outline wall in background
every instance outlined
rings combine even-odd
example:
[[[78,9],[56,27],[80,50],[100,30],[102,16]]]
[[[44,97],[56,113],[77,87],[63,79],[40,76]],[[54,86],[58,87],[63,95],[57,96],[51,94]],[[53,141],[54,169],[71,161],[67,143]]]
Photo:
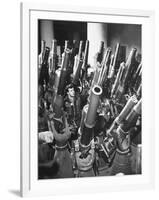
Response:
[[[65,40],[69,40],[71,42],[74,40],[80,41],[81,40],[85,41],[87,38],[87,23],[85,22],[64,21],[60,21],[56,20],[57,21],[47,20],[39,20],[39,42],[38,51],[40,54],[40,49],[41,49],[40,45],[40,41],[43,40],[47,41],[46,42],[46,46],[50,47],[51,49],[51,43],[52,39],[56,39],[57,41],[57,45],[59,45],[62,47],[62,51],[63,49],[65,44]]]
[[[89,50],[88,63],[92,66],[94,67],[95,66],[95,62],[94,58],[99,49],[100,45],[100,42],[103,41],[104,41],[104,47],[107,48],[107,24],[105,23],[88,23],[87,28],[88,26],[87,31],[87,39],[90,41]]]
[[[113,49],[115,46],[117,42],[118,44],[118,42],[122,45],[126,46],[126,56],[130,55],[129,54],[129,53],[133,47],[137,48],[138,52],[138,53],[142,54],[141,49],[141,25],[123,24],[109,24],[108,27],[108,45],[112,47]],[[114,49],[113,50],[114,52]]]
[[[99,48],[100,41],[104,41],[105,47],[106,49],[109,45],[112,49],[114,53],[117,42],[126,47],[126,58],[129,54],[129,53],[133,47],[137,48],[139,54],[142,54],[141,49],[141,25],[125,24],[118,24],[96,23],[92,23],[68,21],[59,21],[43,20],[39,20],[39,54],[40,52],[40,43],[41,39],[46,41],[46,46],[52,47],[51,46],[51,40],[55,38],[57,40],[57,44],[61,46],[63,51],[64,44],[65,40],[69,40],[71,42],[74,40],[80,41],[81,40],[86,41],[87,38],[90,42],[89,49],[89,56],[88,61],[91,66],[94,66],[94,57],[97,52]]]

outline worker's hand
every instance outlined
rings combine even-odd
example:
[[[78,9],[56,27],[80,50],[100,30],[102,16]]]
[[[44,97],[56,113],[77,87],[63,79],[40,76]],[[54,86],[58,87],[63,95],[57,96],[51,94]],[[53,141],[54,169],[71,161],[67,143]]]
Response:
[[[44,132],[39,132],[38,135],[38,139],[39,143],[52,143],[54,138],[53,133],[50,131],[46,131]]]
[[[70,138],[71,134],[71,128],[68,124],[66,117],[64,115],[64,125],[65,125],[63,130],[60,132],[62,133],[58,133],[55,128],[53,120],[50,121],[50,125],[54,136],[55,140],[63,143],[64,142],[65,142]]]

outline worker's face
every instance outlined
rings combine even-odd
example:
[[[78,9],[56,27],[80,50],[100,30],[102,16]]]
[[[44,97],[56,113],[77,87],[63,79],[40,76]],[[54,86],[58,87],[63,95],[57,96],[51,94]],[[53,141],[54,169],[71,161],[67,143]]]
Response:
[[[69,95],[73,97],[75,94],[74,89],[73,88],[69,88],[68,91]]]

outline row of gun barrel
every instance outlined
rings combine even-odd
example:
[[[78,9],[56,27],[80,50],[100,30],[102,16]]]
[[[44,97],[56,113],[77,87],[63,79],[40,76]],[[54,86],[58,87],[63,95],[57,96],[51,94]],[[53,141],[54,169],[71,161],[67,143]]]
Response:
[[[65,148],[68,143],[71,152],[80,152],[80,156],[75,155],[76,165],[79,170],[82,165],[82,159],[87,159],[88,155],[92,148],[92,140],[98,150],[101,148],[106,159],[102,158],[107,163],[112,163],[113,156],[115,151],[124,153],[128,153],[133,139],[136,135],[140,135],[139,143],[141,143],[141,112],[142,68],[142,63],[137,61],[136,57],[137,53],[137,48],[132,48],[126,60],[120,58],[121,44],[117,43],[114,53],[110,47],[105,48],[103,40],[100,42],[98,51],[94,56],[94,67],[88,63],[89,59],[89,46],[91,45],[88,40],[81,42],[73,41],[71,45],[69,41],[65,41],[64,49],[61,56],[58,52],[57,40],[53,39],[51,48],[45,46],[45,41],[41,41],[41,51],[38,62],[38,107],[38,132],[49,131],[56,132],[61,136],[60,140],[55,133],[54,138],[55,145],[60,148]],[[65,137],[66,126],[65,119],[66,118],[71,132],[70,137]]]

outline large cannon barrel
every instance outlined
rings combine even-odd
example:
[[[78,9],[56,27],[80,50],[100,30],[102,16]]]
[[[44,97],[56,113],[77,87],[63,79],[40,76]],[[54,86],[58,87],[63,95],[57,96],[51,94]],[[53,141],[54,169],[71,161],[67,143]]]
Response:
[[[78,54],[76,58],[77,60],[76,61],[76,65],[74,71],[75,69],[73,77],[73,81],[72,81],[74,85],[78,85],[79,80],[80,78],[80,74],[83,62],[82,55],[82,53],[83,41],[80,41],[79,50]]]
[[[109,78],[113,78],[113,77],[115,73],[117,63],[118,55],[119,55],[120,43],[117,43],[114,56],[112,62],[113,62],[112,65],[111,70],[109,74]]]
[[[130,128],[135,126],[137,120],[139,115],[141,114],[141,105],[142,101],[141,98],[138,102],[133,108],[127,117],[125,121],[125,123],[123,123],[121,127],[124,132],[130,131],[129,130]]]
[[[58,68],[55,72],[54,85],[53,84],[54,95],[58,94],[57,93],[59,82],[60,80],[61,68]]]
[[[64,52],[64,54],[62,62],[61,70],[56,70],[55,77],[55,88],[56,86],[54,93],[55,91],[55,96],[53,100],[53,107],[54,119],[53,119],[56,131],[60,134],[64,127],[63,120],[63,111],[64,97],[63,97],[66,85],[67,71],[69,61],[70,53],[70,52],[67,48]],[[57,87],[57,91],[56,93],[56,89]]]
[[[83,61],[81,69],[81,79],[85,78],[84,77],[85,72],[86,74],[87,66],[88,59],[89,47],[89,40],[86,40],[85,47],[84,56],[83,57]]]
[[[45,40],[41,40],[41,51],[38,57],[38,64],[40,69],[41,67],[43,61],[45,50],[46,45],[46,41]]]
[[[114,59],[114,54],[112,54],[110,60],[109,68],[108,75],[109,80],[111,77],[111,73],[113,65]]]
[[[133,95],[133,96],[129,98],[129,99],[125,105],[120,113],[115,119],[108,131],[108,133],[111,133],[113,129],[123,122],[129,114],[131,110],[134,106],[135,105],[136,105],[138,101],[135,95]]]
[[[54,39],[52,41],[52,50],[51,51],[56,54],[57,52],[57,41],[58,40]]]
[[[108,65],[111,58],[111,55],[112,51],[110,47],[108,47],[105,53],[102,63],[102,69],[99,77],[98,80],[99,85],[101,85],[102,86],[104,82],[107,77],[108,70],[109,66]]]
[[[83,63],[86,64],[88,60],[89,46],[89,40],[86,40],[85,47],[84,55],[83,59]]]
[[[99,65],[99,72],[97,82],[96,80],[95,84],[102,85],[101,82],[103,80],[101,80],[105,65],[107,57],[108,51],[109,50],[106,50],[103,56],[103,59],[100,65],[99,64],[97,64],[97,68],[98,66]]]
[[[43,59],[41,66],[41,68],[39,76],[39,84],[43,86],[44,83],[47,85],[49,81],[49,77],[48,66],[48,61],[50,50],[50,48],[49,47],[45,47],[45,51]]]
[[[58,86],[57,93],[59,95],[64,95],[64,90],[66,86],[67,71],[69,62],[70,55],[70,51],[71,50],[67,49],[64,51],[64,55],[63,57],[61,71],[60,78]]]
[[[136,65],[136,57],[135,59],[137,51],[137,50],[136,48],[132,48],[132,50],[131,50],[127,60],[126,63],[126,73],[125,88],[126,92],[128,88],[131,81],[132,72],[134,69]]]
[[[140,64],[138,68],[140,69],[137,70],[137,74],[135,78],[136,78],[134,82],[134,88],[136,92],[139,88],[141,84],[142,80],[142,64]]]
[[[53,39],[51,43],[51,47],[50,54],[51,56],[55,54],[57,54],[57,40],[55,39]]]
[[[126,104],[116,119],[117,122],[118,120],[118,124],[122,122],[124,120],[125,120],[128,115],[130,111],[134,106],[136,104],[137,104],[138,101],[135,95],[131,96],[133,97],[130,97]]]
[[[93,137],[94,131],[94,127],[96,122],[97,110],[99,104],[100,96],[102,93],[102,88],[100,86],[96,85],[92,88],[92,89],[90,97],[90,101],[88,107],[85,106],[83,110],[82,116],[82,120],[80,128],[81,135],[81,139],[80,141],[82,145],[89,145]]]
[[[94,85],[97,84],[98,84],[100,76],[101,76],[103,65],[102,66],[103,61],[105,61],[107,53],[106,51],[104,55],[104,42],[102,41],[101,40],[99,50],[96,56],[96,61],[94,74],[91,86],[93,88]]]
[[[116,92],[119,85],[119,83],[120,85],[122,80],[120,79],[122,78],[124,74],[125,64],[123,61],[120,65],[120,67],[117,74],[116,78],[112,87],[111,94],[112,98],[113,96]]]
[[[102,66],[100,65],[102,64],[97,63],[96,67],[93,78],[91,85],[92,89],[94,85],[98,83],[99,78]]]
[[[69,40],[65,40],[64,51],[67,49],[69,49]]]
[[[56,69],[57,69],[58,60],[57,53],[57,41],[58,40],[54,39],[52,41],[50,54],[49,59],[49,73],[53,73],[54,74]]]
[[[96,61],[100,63],[101,63],[103,59],[104,47],[104,41],[101,41],[100,43],[99,50],[97,54],[97,56]]]
[[[89,127],[94,127],[95,123],[97,110],[99,103],[100,97],[102,93],[102,88],[100,86],[96,85],[92,88],[92,89],[90,97],[90,100],[88,110],[85,121],[85,124]]]

